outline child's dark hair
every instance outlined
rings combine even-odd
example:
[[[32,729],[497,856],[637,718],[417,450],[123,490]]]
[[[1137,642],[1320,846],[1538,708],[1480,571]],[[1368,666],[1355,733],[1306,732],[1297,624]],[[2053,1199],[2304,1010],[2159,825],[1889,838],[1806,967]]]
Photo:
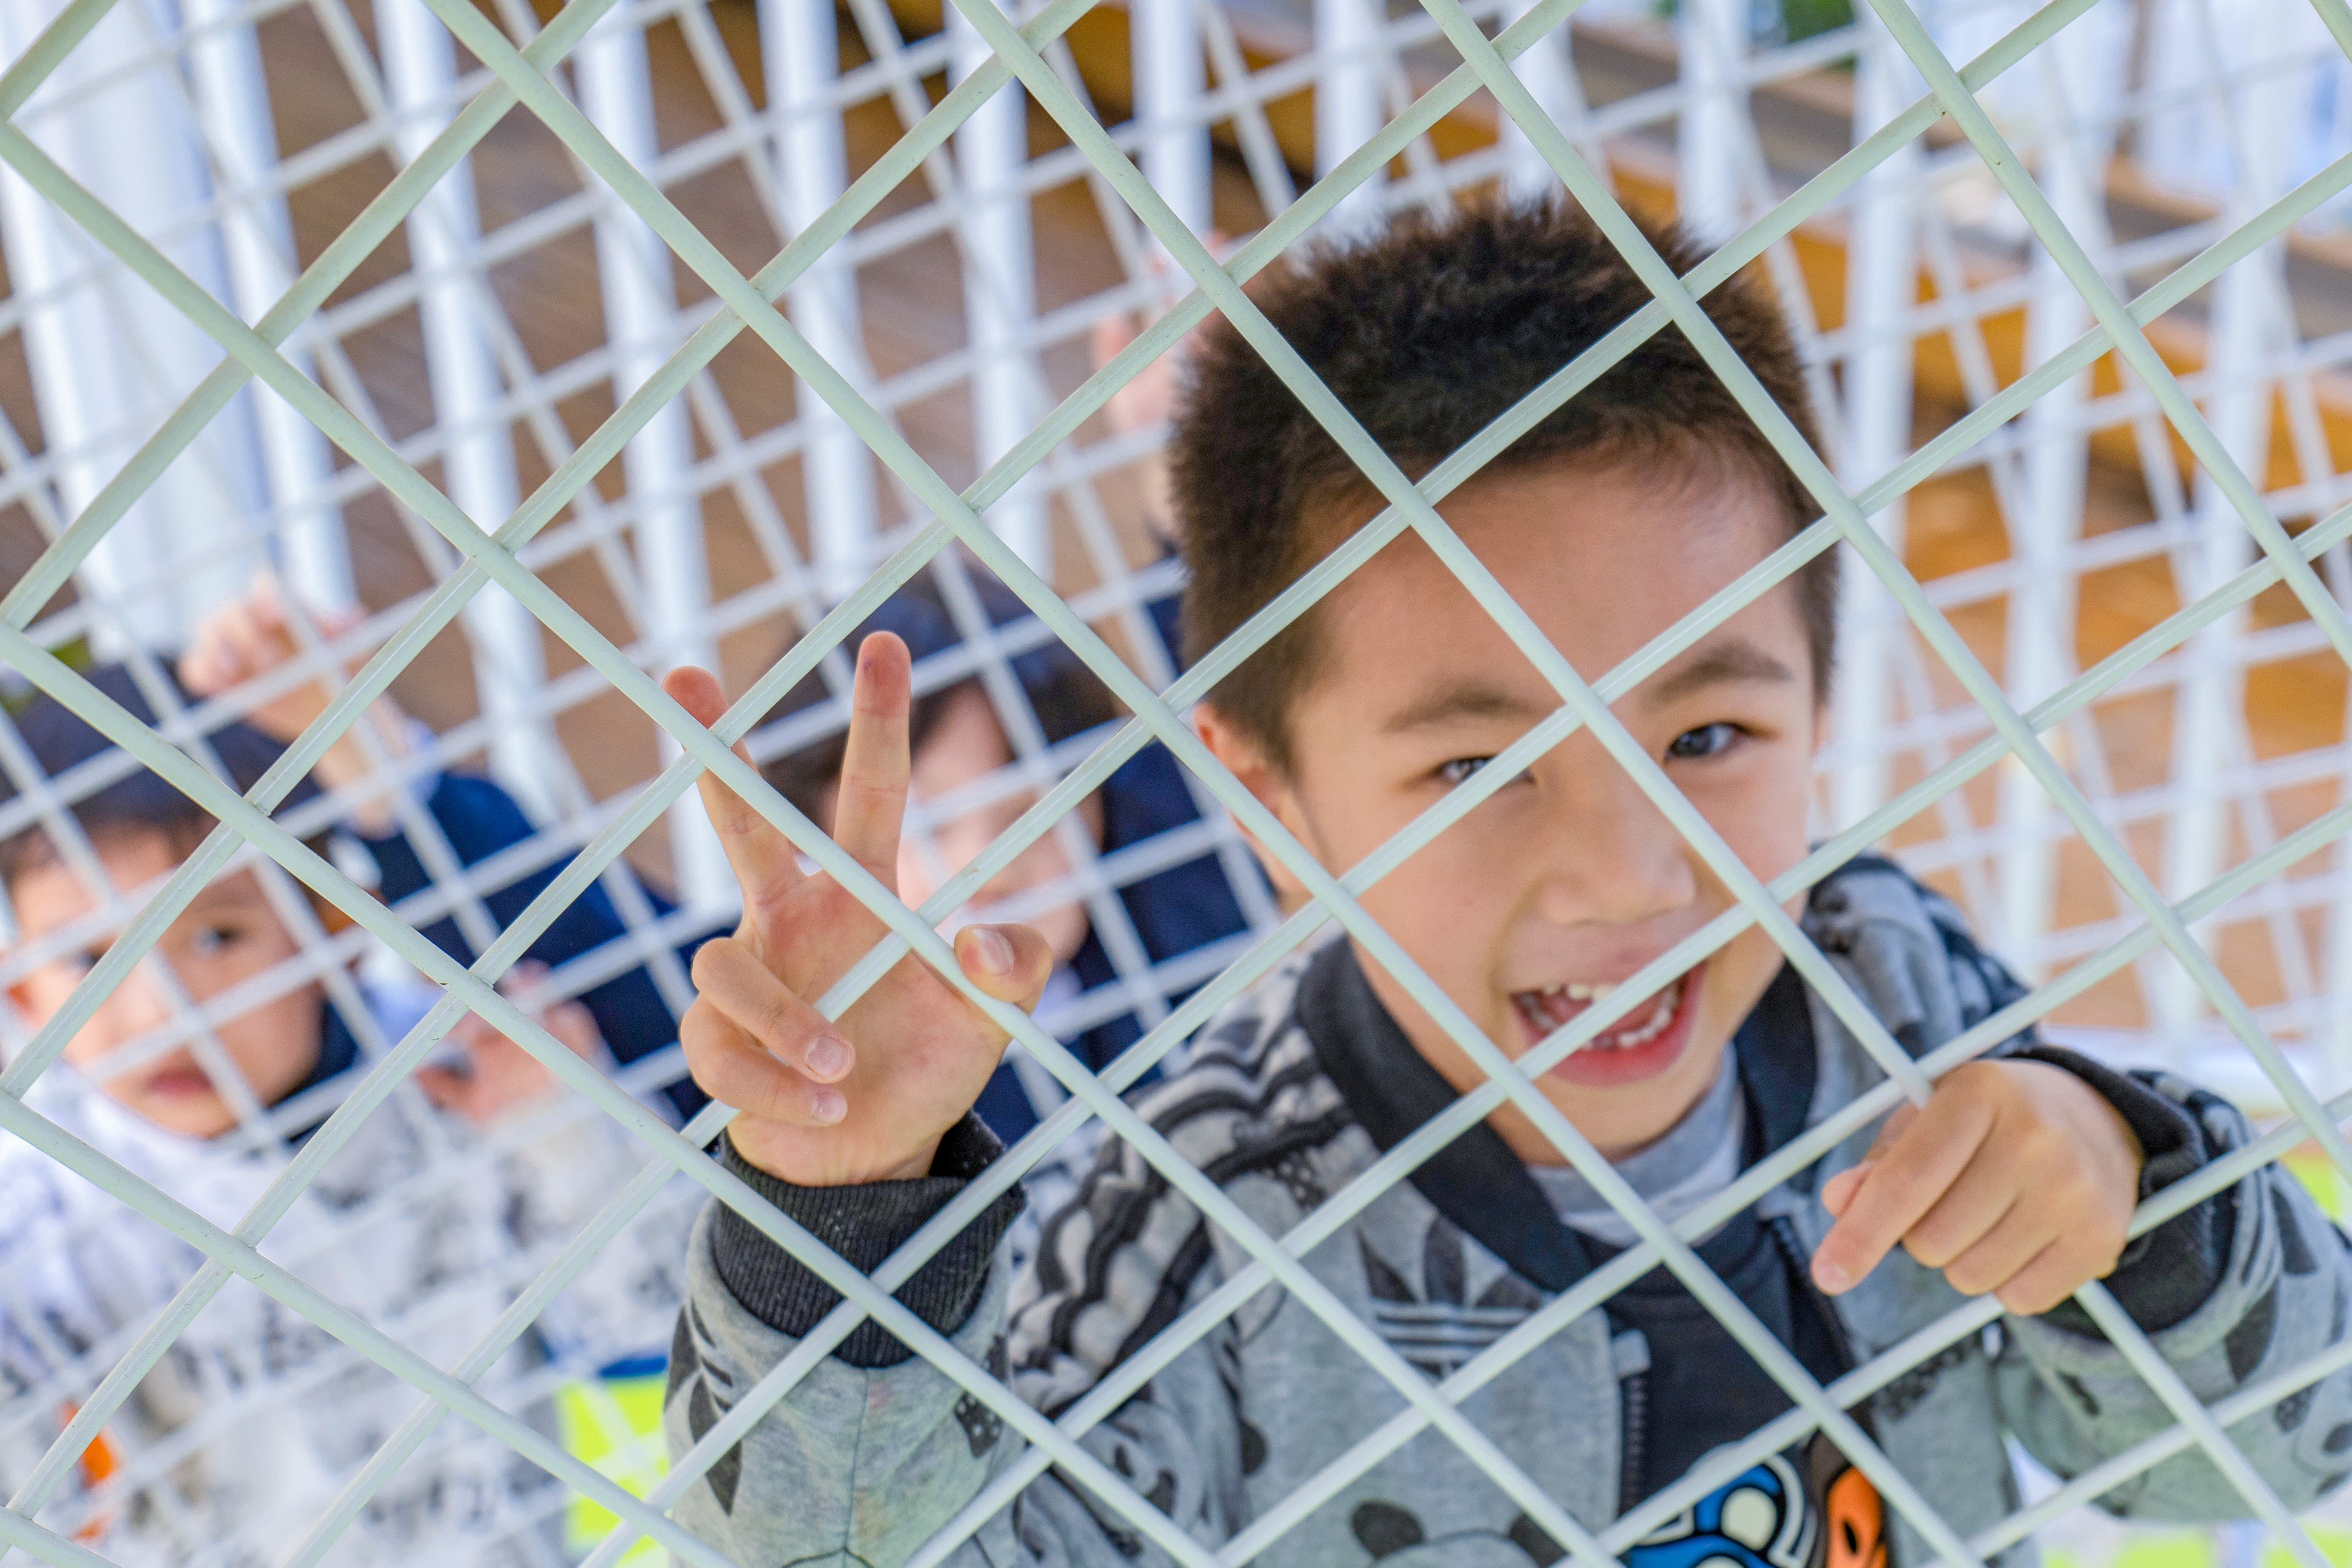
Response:
[[[192,852],[216,824],[215,818],[161,776],[136,764],[126,774],[74,801],[69,809],[85,835],[96,842],[136,833],[162,833],[181,857]],[[113,742],[53,698],[42,693],[13,719],[16,730],[37,773],[51,779],[117,748]],[[208,732],[206,737],[237,792],[247,792],[282,755],[282,746],[241,721],[230,721]],[[62,852],[46,828],[34,820],[0,837],[0,885],[13,885],[23,873],[60,862]],[[108,664],[85,672],[91,685],[145,725],[156,726],[157,716],[126,665]],[[298,782],[278,809],[290,810],[317,796],[317,786],[307,777]],[[20,798],[15,781],[0,772],[0,806]],[[173,682],[183,705],[195,705]]]
[[[1651,293],[1584,213],[1566,203],[1468,202],[1447,214],[1400,214],[1380,235],[1271,267],[1249,290],[1255,304],[1377,443],[1415,480],[1649,301]],[[1309,526],[1315,509],[1370,490],[1367,479],[1228,321],[1214,317],[1192,356],[1171,445],[1171,479],[1190,580],[1183,601],[1187,661],[1202,657],[1339,543]],[[1766,482],[1795,533],[1821,510],[1681,331],[1663,327],[1517,440],[1484,474],[1556,461],[1667,460],[1691,465],[1727,456]],[[1218,685],[1209,701],[1285,766],[1288,706],[1316,673],[1317,643],[1312,613],[1294,622]],[[1809,443],[1815,437],[1800,362],[1782,314],[1763,287],[1736,277],[1702,301],[1706,313]],[[1825,550],[1799,570],[1793,583],[1808,633],[1816,693],[1826,694],[1833,658],[1837,560]],[[1706,253],[1676,233],[1644,231],[1675,273],[1686,273]]]
[[[1048,744],[1056,744],[1118,716],[1121,711],[1103,684],[1049,633],[1042,643],[1009,659]],[[921,662],[961,647],[963,641],[936,584],[926,575],[912,580],[883,603],[841,644],[852,655],[868,634],[885,630],[895,633],[906,643],[922,678]],[[822,825],[819,809],[837,779],[847,745],[845,728],[809,745],[781,755],[762,765],[762,777],[796,808]],[[909,714],[909,748],[919,752],[959,695],[981,685],[975,674],[916,696]],[[971,585],[991,626],[1005,632],[1029,618],[1029,609],[1000,583],[975,567],[968,569]],[[814,673],[795,685],[762,720],[762,728],[822,703],[829,694]]]

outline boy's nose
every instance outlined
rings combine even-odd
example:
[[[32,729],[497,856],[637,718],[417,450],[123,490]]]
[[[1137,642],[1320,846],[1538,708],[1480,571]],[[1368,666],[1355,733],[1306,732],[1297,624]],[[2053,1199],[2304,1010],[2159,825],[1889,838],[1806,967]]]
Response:
[[[172,1016],[163,988],[157,984],[152,960],[139,964],[119,985],[106,1002],[103,1015],[113,1027],[119,1042],[126,1041],[140,1033],[161,1026]]]
[[[1696,853],[1674,826],[1615,761],[1601,753],[1591,758],[1573,787],[1556,793],[1559,804],[1541,848],[1538,909],[1545,920],[1560,925],[1629,925],[1685,909],[1696,899],[1700,883]]]

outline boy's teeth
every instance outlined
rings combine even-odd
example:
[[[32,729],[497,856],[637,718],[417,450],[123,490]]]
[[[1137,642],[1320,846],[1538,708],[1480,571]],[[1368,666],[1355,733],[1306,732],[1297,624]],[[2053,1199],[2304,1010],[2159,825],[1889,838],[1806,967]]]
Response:
[[[1644,1004],[1633,1017],[1619,1021],[1591,1041],[1584,1049],[1609,1051],[1633,1049],[1654,1039],[1671,1024],[1678,1011],[1686,977],[1679,977]],[[1591,1005],[1605,999],[1617,988],[1615,983],[1570,982],[1526,993],[1525,1009],[1538,1030],[1545,1032],[1560,1028]]]

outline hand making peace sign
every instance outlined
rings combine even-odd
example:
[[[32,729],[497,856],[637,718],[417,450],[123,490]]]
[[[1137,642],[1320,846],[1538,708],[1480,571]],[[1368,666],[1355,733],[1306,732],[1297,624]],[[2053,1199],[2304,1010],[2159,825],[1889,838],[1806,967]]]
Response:
[[[729,1133],[740,1155],[754,1166],[797,1186],[840,1186],[928,1175],[940,1138],[970,1110],[998,1062],[1008,1036],[916,956],[906,956],[838,1020],[828,1024],[814,1003],[887,933],[884,924],[829,874],[803,873],[792,842],[715,776],[705,773],[698,789],[742,890],[745,914],[734,935],[706,943],[692,964],[698,996],[681,1024],[680,1038],[694,1080],[716,1099],[740,1110]],[[909,777],[910,655],[896,635],[875,632],[860,646],[832,836],[877,880],[894,890]],[[1054,962],[1046,940],[1027,925],[967,925],[953,944],[964,975],[990,996],[1029,1009],[1040,996]],[[713,724],[725,709],[718,682],[708,671],[686,666],[666,677],[663,687],[701,724]]]

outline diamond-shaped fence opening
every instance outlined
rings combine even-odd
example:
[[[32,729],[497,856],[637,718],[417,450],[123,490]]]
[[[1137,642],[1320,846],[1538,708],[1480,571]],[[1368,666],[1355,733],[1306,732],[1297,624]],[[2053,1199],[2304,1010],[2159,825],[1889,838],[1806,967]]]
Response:
[[[54,1563],[731,1560],[670,1514],[698,1486],[736,1507],[743,1437],[870,1317],[962,1387],[961,1424],[1028,1444],[900,1552],[953,1561],[1050,1468],[1115,1541],[1182,1563],[1284,1561],[1387,1467],[1444,1452],[1518,1511],[1507,1535],[1434,1539],[1401,1510],[1351,1516],[1367,1557],[1590,1562],[1696,1541],[1711,1493],[1819,1431],[1885,1499],[1901,1556],[1980,1563],[2030,1540],[2078,1557],[2344,1558],[2352,1520],[2295,1517],[2239,1439],[2305,1422],[2317,1466],[2352,1448],[2352,1418],[2310,1414],[2344,1343],[2243,1385],[2175,1366],[2095,1283],[2076,1302],[2138,1378],[2147,1429],[2119,1453],[2025,1454],[2000,1517],[1948,1520],[1884,1422],[2001,1320],[1978,1298],[1819,1382],[1692,1249],[1696,1238],[2025,1024],[2111,1063],[2173,1068],[2246,1106],[2261,1135],[2142,1203],[2137,1234],[2280,1160],[2334,1207],[2352,1171],[2352,861],[2346,860],[2352,350],[2352,15],[2340,0],[1801,4],[1056,0],[1032,8],[793,0],[26,1],[0,6],[0,496],[8,551],[0,664],[119,747],[49,774],[18,725],[0,725],[0,837],[39,833],[40,897],[13,887],[0,1106],[0,1546]],[[736,918],[734,880],[692,792],[708,768],[866,901],[892,934],[817,1003],[836,1017],[905,954],[956,976],[939,930],[980,910],[1073,933],[1034,1020],[1006,1010],[1009,1151],[867,1276],[706,1155],[730,1113],[685,1086],[673,1021],[692,998],[684,950]],[[1432,507],[1649,332],[1686,333],[1814,495],[1822,518],[1617,671],[1573,671]],[[1185,728],[1192,705],[1391,538],[1429,546],[1559,693],[1559,711],[1355,868],[1322,868]],[[1580,203],[1640,272],[1654,303],[1426,476],[1401,474],[1258,313],[1241,287],[1291,248],[1495,188]],[[1592,732],[1740,901],[1515,1066],[1356,899],[1577,728]],[[1273,1235],[1119,1099],[1214,1014],[1337,923],[1490,1078]],[[1749,925],[1762,929],[1885,1079],[1671,1225],[1637,1200],[1529,1080]],[[1046,1414],[891,1295],[1016,1181],[1047,1208],[1108,1135],[1247,1260]],[[1215,650],[1180,661],[1160,447],[1184,333],[1222,311],[1363,470],[1381,516]],[[1433,1361],[1345,1302],[1308,1259],[1456,1134],[1508,1101],[1625,1215],[1634,1247]],[[1607,706],[1815,554],[1847,554],[1835,707],[1805,861],[1760,884],[1631,740]],[[1570,1505],[1535,1458],[1479,1427],[1477,1397],[1661,1261],[1783,1390],[1789,1411],[1619,1512]],[[1272,1285],[1394,1405],[1206,1542],[1087,1434]],[[1915,1062],[1781,905],[1874,845],[1948,895],[2035,988]],[[813,826],[845,717],[850,634],[874,616],[909,635],[929,722],[981,737],[919,793],[898,899]],[[845,1299],[756,1385],[722,1390],[670,1364],[692,1217],[714,1197],[796,1254]],[[1801,342],[1824,449],[1811,450],[1694,303],[1751,267],[1777,293]],[[146,860],[75,814],[143,766],[221,824]],[[2246,1524],[2106,1524],[2195,1449]],[[721,670],[734,706],[705,731],[656,682],[681,662]],[[1625,214],[1676,215],[1713,253],[1677,278]],[[284,664],[219,658],[225,614],[282,620]],[[1731,1561],[1826,1560],[1716,1522]],[[156,1125],[171,1095],[219,1108],[220,1125]],[[239,929],[283,940],[234,974],[221,965]],[[1306,891],[1277,900],[1237,824]],[[676,1399],[692,1447],[666,1456],[657,1416]],[[235,717],[291,744],[256,761]]]

